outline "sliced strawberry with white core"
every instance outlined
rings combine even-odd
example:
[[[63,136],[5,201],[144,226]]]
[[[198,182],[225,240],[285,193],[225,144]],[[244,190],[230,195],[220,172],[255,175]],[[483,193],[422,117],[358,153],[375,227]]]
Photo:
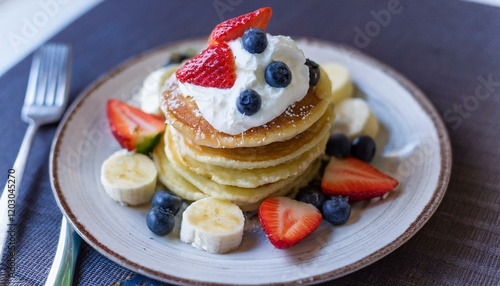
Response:
[[[176,76],[179,81],[183,83],[188,83],[205,87],[211,87],[224,89],[231,88],[234,84],[236,80],[236,68],[234,58],[231,50],[226,43],[210,46],[195,57],[188,61],[180,68],[176,72]]]
[[[120,146],[130,151],[134,150],[140,153],[146,153],[152,150],[159,140],[161,135],[165,129],[164,119],[154,115],[146,113],[140,109],[117,99],[109,99],[106,108],[108,121],[112,132],[117,141],[119,142]]]
[[[348,196],[350,201],[357,201],[366,200],[381,196],[395,188],[398,184],[397,180],[381,172],[367,163],[352,157],[344,159],[339,159],[331,158],[324,172],[321,185],[323,193],[327,195],[337,195]]]
[[[265,30],[270,19],[272,15],[272,9],[269,7],[264,7],[252,12],[248,13],[225,21],[217,25],[212,32],[209,38],[208,43],[209,46],[218,43],[227,42],[243,36],[244,32],[249,28],[259,28]]]
[[[259,219],[261,224],[271,243],[277,248],[281,249],[290,247],[296,244],[315,230],[319,225],[322,219],[322,215],[317,208],[310,204],[294,200],[287,197],[272,197],[267,199],[260,205],[258,213]]]

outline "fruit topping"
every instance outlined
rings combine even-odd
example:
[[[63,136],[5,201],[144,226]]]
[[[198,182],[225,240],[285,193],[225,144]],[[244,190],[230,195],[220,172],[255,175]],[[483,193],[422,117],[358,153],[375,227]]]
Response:
[[[381,172],[367,163],[353,157],[349,157],[342,160],[331,158],[324,172],[321,185],[323,193],[327,195],[348,196],[350,201],[355,201],[366,200],[381,196],[395,188],[398,184],[397,180]]]
[[[354,87],[349,72],[345,66],[332,62],[328,62],[321,65],[322,69],[331,81],[332,89],[332,103],[336,105],[343,100],[349,98],[353,96]]]
[[[369,136],[364,135],[362,136],[356,137],[353,141],[351,149],[352,156],[366,162],[371,162],[375,154],[376,150],[376,144],[374,140]]]
[[[251,89],[247,89],[240,93],[240,94],[236,103],[237,108],[239,112],[245,115],[250,116],[256,113],[260,110],[261,104],[261,100],[262,102],[260,95],[255,91]]]
[[[154,163],[149,157],[143,154],[128,151],[124,149],[117,151],[104,161],[101,167],[101,175],[100,179],[106,193],[113,199],[123,205],[136,206],[149,202],[155,191],[158,173]]]
[[[319,65],[313,61],[312,61],[308,59],[307,58],[305,63],[307,67],[308,65],[309,71],[309,85],[311,86],[315,86],[319,82],[320,76],[320,72]]]
[[[341,133],[337,133],[330,136],[327,142],[326,149],[326,154],[330,156],[333,156],[337,158],[345,158],[351,155],[351,143],[348,137],[345,135]]]
[[[294,200],[287,197],[272,197],[267,199],[259,206],[258,216],[261,224],[267,236],[272,244],[277,248],[281,249],[291,247],[299,242],[315,230],[319,225],[322,219],[322,215],[317,208],[310,204]]]
[[[321,211],[322,206],[324,202],[326,199],[325,195],[323,194],[321,190],[321,186],[320,182],[315,181],[300,189],[296,196],[296,200],[311,204]]]
[[[174,215],[176,215],[179,211],[182,205],[182,200],[181,198],[166,191],[162,190],[155,192],[151,201],[151,204],[154,208],[154,206],[158,206],[164,209],[169,211]]]
[[[245,50],[252,54],[260,54],[266,49],[268,42],[266,33],[261,29],[257,28],[251,28],[247,30],[246,30],[242,38],[242,44]]]
[[[379,123],[375,115],[374,115],[365,99],[361,98],[347,98],[335,105],[334,110],[336,116],[332,127],[332,131],[346,134],[351,140],[360,135],[368,135],[375,138],[379,131]]]
[[[289,85],[292,79],[292,75],[291,71],[288,66],[284,63],[280,61],[274,61],[267,66],[265,70],[265,79],[266,83],[273,87],[279,88],[283,88]]]
[[[211,87],[224,89],[231,88],[234,84],[236,80],[236,70],[234,58],[232,52],[227,44],[219,44],[210,46],[201,52],[200,54],[188,61],[176,71],[176,76],[179,81],[183,83],[188,83],[205,87]]]
[[[211,253],[226,253],[238,248],[242,240],[245,220],[243,213],[239,207],[231,202],[226,200],[217,199],[213,197],[208,197],[194,202],[186,208],[182,216],[180,235],[181,242],[189,243],[195,247]]]
[[[175,219],[173,214],[169,211],[158,206],[153,206],[150,210],[147,215],[146,222],[149,229],[154,233],[161,236],[169,233],[173,230],[175,223]]]
[[[146,113],[140,109],[116,99],[109,99],[106,108],[108,121],[112,132],[119,144],[124,148],[130,151],[134,150],[139,153],[147,153],[151,151],[158,142],[162,133],[165,129],[165,120],[155,115]]]
[[[324,202],[322,209],[322,213],[324,218],[330,222],[335,225],[342,225],[347,221],[349,217],[351,212],[351,208],[347,197],[339,196],[332,196]]]
[[[248,13],[225,21],[217,25],[212,32],[209,38],[208,43],[209,46],[217,43],[221,43],[236,39],[237,38],[243,36],[244,32],[249,28],[259,28],[265,30],[270,19],[272,15],[272,11],[270,7],[264,7],[252,12]]]

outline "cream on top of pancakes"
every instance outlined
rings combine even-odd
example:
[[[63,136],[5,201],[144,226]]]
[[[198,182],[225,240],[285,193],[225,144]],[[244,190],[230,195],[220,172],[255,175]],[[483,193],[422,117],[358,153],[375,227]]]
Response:
[[[226,89],[199,86],[192,84],[179,82],[179,88],[184,96],[191,96],[196,103],[203,117],[217,130],[232,135],[240,134],[253,127],[264,125],[280,115],[293,103],[301,100],[306,94],[309,87],[309,69],[305,64],[306,60],[304,54],[290,37],[282,36],[273,36],[267,33],[268,44],[263,53],[253,55],[244,49],[241,37],[227,43],[232,51],[235,61],[237,78],[232,88]],[[290,84],[284,88],[278,88],[268,85],[264,78],[265,69],[272,61],[280,61],[285,63],[291,71],[292,77]],[[262,104],[258,112],[250,116],[242,114],[238,111],[236,103],[241,92],[248,89],[253,89],[261,96]]]

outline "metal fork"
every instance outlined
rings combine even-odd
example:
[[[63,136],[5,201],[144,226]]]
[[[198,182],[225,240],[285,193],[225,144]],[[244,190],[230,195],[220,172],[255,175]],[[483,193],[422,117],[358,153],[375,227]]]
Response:
[[[63,214],[58,245],[57,249],[49,274],[45,283],[45,286],[67,286],[72,285],[75,264],[82,239],[80,237],[69,223]]]
[[[37,129],[42,125],[57,122],[62,116],[67,105],[70,76],[71,61],[70,56],[71,50],[69,46],[64,44],[46,44],[39,49],[34,55],[29,78],[26,96],[22,109],[21,117],[25,122],[29,124],[18,154],[12,169],[9,170],[7,182],[0,199],[0,259],[1,261],[6,239],[10,231],[15,234],[15,206],[19,189],[29,152]]]

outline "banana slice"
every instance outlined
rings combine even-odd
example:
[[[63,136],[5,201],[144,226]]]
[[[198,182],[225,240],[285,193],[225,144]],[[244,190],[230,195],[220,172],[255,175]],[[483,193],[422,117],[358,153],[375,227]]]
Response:
[[[378,134],[379,128],[379,122],[364,99],[360,98],[349,98],[342,101],[334,107],[336,116],[332,129],[332,133],[336,133],[338,132],[346,134],[350,139],[354,139],[356,136],[363,135],[368,135],[374,138]]]
[[[160,109],[160,97],[164,83],[178,68],[180,66],[174,64],[166,67],[163,67],[151,73],[144,81],[141,89],[139,93],[140,99],[140,107],[144,112],[161,116],[164,116]]]
[[[133,206],[143,204],[150,201],[155,191],[157,176],[157,170],[152,160],[145,155],[128,151],[124,149],[116,152],[103,162],[101,169],[101,181],[107,194],[114,200],[122,204]]]
[[[336,104],[343,100],[347,98],[352,97],[353,93],[353,84],[351,80],[350,75],[347,69],[343,66],[336,63],[331,62],[320,65],[326,73],[330,79],[332,84],[332,103]]]
[[[226,253],[238,248],[242,240],[245,219],[241,210],[238,206],[226,200],[222,200],[211,197],[194,202],[183,212],[180,235],[181,241],[192,244],[195,247],[211,253]]]

